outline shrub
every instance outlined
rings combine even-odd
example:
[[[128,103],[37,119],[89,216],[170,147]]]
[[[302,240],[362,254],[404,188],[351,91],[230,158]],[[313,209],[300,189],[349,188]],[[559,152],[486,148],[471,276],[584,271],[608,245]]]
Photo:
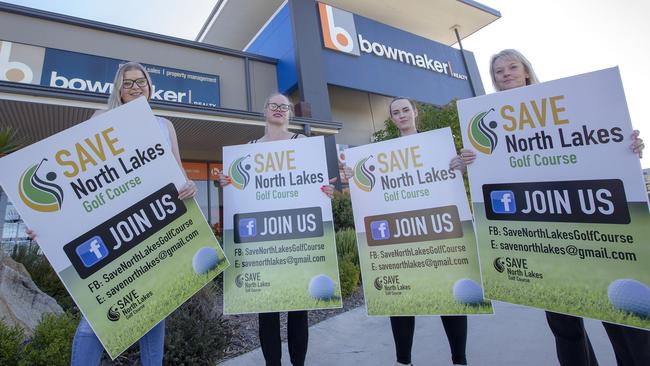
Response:
[[[336,237],[335,237],[337,248],[337,253],[340,258],[345,257],[349,257],[353,264],[359,266],[359,258],[356,240],[356,233],[354,229],[348,229],[344,230],[340,230],[336,232]]]
[[[217,305],[218,289],[213,282],[205,286],[205,287],[168,317],[166,323],[165,352],[165,363],[169,365],[214,365],[224,357],[225,350],[232,335]]]
[[[36,329],[30,343],[25,348],[25,353],[23,358],[20,363],[21,366],[66,366],[70,364],[70,357],[73,337],[79,321],[78,315],[73,315],[69,313],[65,313],[61,315],[45,314]]]
[[[64,286],[44,255],[39,252],[39,248],[37,244],[33,243],[28,245],[19,245],[14,247],[11,256],[15,261],[23,264],[34,282],[39,289],[53,298],[60,304],[65,311],[69,311],[74,310],[74,302],[68,293]]]
[[[344,229],[336,232],[336,241],[342,297],[346,297],[356,290],[360,282],[360,277],[359,258],[356,241],[356,233],[354,229]]]
[[[349,193],[345,192],[338,192],[338,191],[334,193],[334,196],[331,202],[335,228],[337,230],[341,230],[349,228],[354,228],[354,221],[352,211],[351,201]]]
[[[339,258],[338,262],[339,268],[341,291],[342,296],[346,297],[353,293],[357,289],[359,285],[360,270],[357,264],[354,264],[350,256],[344,256]]]
[[[23,347],[22,343],[25,337],[23,329],[17,325],[10,327],[0,320],[0,365],[17,365],[22,357]]]

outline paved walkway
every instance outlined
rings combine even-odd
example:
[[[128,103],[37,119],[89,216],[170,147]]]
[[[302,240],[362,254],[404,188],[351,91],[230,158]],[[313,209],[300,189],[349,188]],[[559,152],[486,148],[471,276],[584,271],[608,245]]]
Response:
[[[470,316],[467,352],[468,364],[474,366],[558,366],[553,338],[542,311],[494,301],[495,316]],[[394,347],[388,318],[370,317],[365,316],[365,308],[361,307],[322,322],[310,328],[309,348],[306,365],[311,366],[346,366],[383,365],[392,366],[394,362]],[[416,320],[416,329],[413,351],[413,362],[415,366],[434,365],[451,365],[449,346],[439,317],[421,317]],[[611,345],[600,322],[592,320],[585,320],[587,331],[601,366],[616,365]],[[258,366],[265,365],[260,348],[220,364],[220,366]],[[283,365],[290,365],[286,343],[283,346]]]

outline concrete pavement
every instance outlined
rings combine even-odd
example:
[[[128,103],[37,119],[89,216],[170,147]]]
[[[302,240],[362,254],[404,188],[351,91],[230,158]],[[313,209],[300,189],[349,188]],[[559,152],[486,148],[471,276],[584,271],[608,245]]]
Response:
[[[468,364],[474,366],[558,366],[553,338],[547,325],[543,311],[494,301],[495,314],[488,316],[473,316],[469,318],[468,327],[467,354]],[[392,366],[394,362],[394,347],[388,318],[365,316],[365,307],[360,307],[332,318],[310,327],[309,347],[306,365],[313,366],[346,366],[383,365]],[[451,365],[449,346],[439,317],[417,317],[412,357],[414,365]],[[612,348],[604,329],[599,321],[585,319],[585,324],[591,341],[601,366],[616,366]],[[257,366],[264,365],[261,349],[260,348],[220,364],[220,366]],[[286,342],[283,346],[283,365],[290,365]]]

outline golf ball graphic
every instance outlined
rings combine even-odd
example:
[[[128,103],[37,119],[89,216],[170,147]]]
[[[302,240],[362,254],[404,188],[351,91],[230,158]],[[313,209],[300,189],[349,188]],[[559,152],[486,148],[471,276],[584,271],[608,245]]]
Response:
[[[650,288],[642,282],[632,279],[619,279],[612,282],[608,288],[608,297],[611,304],[617,309],[635,314],[642,317],[650,317]]]
[[[453,286],[453,293],[454,297],[459,303],[469,305],[479,304],[479,303],[483,302],[483,292],[481,287],[478,283],[471,279],[464,278],[464,279],[457,280]]]
[[[310,280],[308,288],[310,295],[314,298],[320,300],[327,300],[331,299],[334,295],[334,283],[332,279],[326,275],[320,274],[315,276]]]
[[[217,252],[214,248],[210,247],[201,247],[195,254],[192,260],[192,266],[194,270],[198,274],[204,274],[208,272],[216,267],[219,261],[218,257]]]

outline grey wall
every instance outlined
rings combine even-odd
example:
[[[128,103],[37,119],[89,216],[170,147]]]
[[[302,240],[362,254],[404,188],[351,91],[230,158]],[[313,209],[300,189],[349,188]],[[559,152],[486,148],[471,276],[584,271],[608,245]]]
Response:
[[[330,85],[329,88],[329,95],[332,108],[332,116],[333,120],[342,122],[343,126],[336,138],[338,144],[343,144],[357,146],[370,143],[372,134],[376,131],[384,128],[384,121],[389,117],[388,106],[392,98]]]
[[[246,110],[245,68],[243,58],[219,53],[121,34],[19,15],[0,11],[0,39],[34,45],[121,59],[138,61],[151,64],[219,75],[220,79],[221,107]],[[255,61],[254,70],[255,78],[253,95],[277,89],[275,65]]]
[[[252,101],[251,105],[254,112],[262,112],[263,110],[264,104],[267,98],[270,94],[278,91],[277,77],[275,65],[257,61],[250,61],[250,73]]]

